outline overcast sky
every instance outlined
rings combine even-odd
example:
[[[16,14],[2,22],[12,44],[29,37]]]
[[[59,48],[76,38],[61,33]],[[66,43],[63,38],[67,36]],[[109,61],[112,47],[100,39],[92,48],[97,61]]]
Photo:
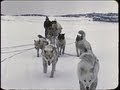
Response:
[[[28,1],[30,0],[22,1],[12,1],[8,0],[10,1],[4,0],[6,1],[1,2],[1,13],[10,15],[17,14],[34,13],[39,14],[51,15],[66,14],[84,13],[91,12],[101,12],[105,13],[112,12],[114,13],[118,12],[118,3],[115,1],[32,1],[34,0]]]

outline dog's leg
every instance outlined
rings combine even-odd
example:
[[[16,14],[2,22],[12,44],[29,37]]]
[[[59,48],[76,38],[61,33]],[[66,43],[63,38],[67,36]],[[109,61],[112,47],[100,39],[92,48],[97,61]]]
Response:
[[[90,88],[90,90],[96,90],[98,79],[96,78],[94,82],[92,84]]]
[[[57,46],[57,50],[58,58],[60,56],[59,51],[59,46]]]
[[[52,44],[52,38],[50,36],[50,44]]]
[[[59,46],[58,48],[58,53],[60,57],[61,53],[60,51],[61,49]]]
[[[76,47],[77,58],[78,57],[79,57],[78,47]]]
[[[81,51],[80,49],[80,56],[83,52],[82,49]]]
[[[56,37],[54,35],[53,42],[54,47],[55,45],[55,39]]]
[[[63,50],[62,54],[64,54],[65,49],[65,45],[63,48]]]
[[[47,73],[47,63],[43,58],[43,72],[46,73]]]
[[[56,63],[54,61],[52,64],[52,69],[51,73],[50,78],[53,78],[56,65]]]
[[[37,57],[39,57],[39,47],[37,50]]]
[[[56,70],[56,64],[58,61],[58,55],[56,58],[55,67],[55,72]]]
[[[59,54],[61,55],[62,46],[61,48],[60,46],[60,50]]]
[[[46,28],[45,30],[45,38],[47,38],[47,32],[48,32]]]

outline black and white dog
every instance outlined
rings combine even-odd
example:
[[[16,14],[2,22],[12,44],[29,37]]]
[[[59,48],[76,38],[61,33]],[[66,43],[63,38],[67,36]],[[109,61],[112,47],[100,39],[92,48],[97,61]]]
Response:
[[[56,39],[56,44],[59,55],[64,54],[66,42],[65,38],[65,34],[59,34],[57,38]],[[61,52],[62,52],[62,53],[61,54]]]
[[[86,40],[85,36],[85,32],[81,30],[78,32],[78,34],[76,38],[75,44],[76,48],[77,56],[78,57],[83,53],[87,52],[91,52],[92,54],[92,49],[90,43]]]

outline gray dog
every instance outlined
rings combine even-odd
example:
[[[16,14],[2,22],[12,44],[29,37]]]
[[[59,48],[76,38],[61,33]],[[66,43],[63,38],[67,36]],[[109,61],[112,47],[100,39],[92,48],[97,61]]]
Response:
[[[44,47],[44,46],[48,45],[48,42],[43,36],[39,35],[38,34],[39,40],[34,40],[34,44],[35,48],[37,51],[37,57],[39,57],[39,49],[41,49],[41,51]]]
[[[95,57],[96,56],[90,53],[83,53],[80,57],[81,61],[78,63],[78,67],[77,72],[79,80],[80,88],[80,90],[96,90],[98,79],[99,65],[99,60]]]
[[[61,50],[63,55],[64,54],[66,42],[65,38],[65,34],[59,34],[56,40],[56,44],[59,55],[61,55]]]
[[[58,60],[58,54],[56,49],[53,45],[49,44],[51,45],[46,45],[42,51],[43,65],[43,72],[46,73],[47,73],[47,66],[52,64],[52,68],[50,77],[52,78],[54,76],[54,72],[56,67],[56,64]]]
[[[82,31],[77,32],[80,34],[78,35],[77,35],[75,43],[77,55],[78,58],[82,53],[87,52],[91,52],[92,53],[91,45],[90,44],[85,38],[85,32],[81,30]]]

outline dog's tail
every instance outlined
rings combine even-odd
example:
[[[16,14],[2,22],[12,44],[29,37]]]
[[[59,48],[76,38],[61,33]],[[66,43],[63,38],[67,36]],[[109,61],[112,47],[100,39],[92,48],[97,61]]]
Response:
[[[38,35],[38,38],[43,38],[43,36],[42,35]]]
[[[41,35],[38,35],[38,38],[42,38],[47,39]]]

